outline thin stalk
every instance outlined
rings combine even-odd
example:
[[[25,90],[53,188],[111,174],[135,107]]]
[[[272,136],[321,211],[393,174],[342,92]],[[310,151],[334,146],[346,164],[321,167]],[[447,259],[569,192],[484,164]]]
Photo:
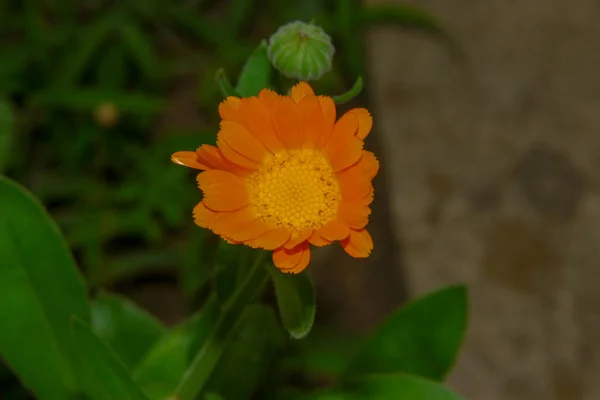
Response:
[[[257,297],[261,295],[268,279],[268,273],[263,263],[265,253],[260,251],[245,280],[236,290],[233,295],[224,305],[214,330],[201,347],[183,376],[176,390],[176,394],[170,398],[181,400],[195,400],[205,387],[212,373],[224,350],[228,337],[237,321],[246,307]]]

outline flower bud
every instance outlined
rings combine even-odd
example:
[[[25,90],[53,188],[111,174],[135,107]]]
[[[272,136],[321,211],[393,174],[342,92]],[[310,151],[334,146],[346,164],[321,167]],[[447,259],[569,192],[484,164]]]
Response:
[[[295,21],[282,26],[268,39],[268,57],[275,68],[281,72],[284,76],[302,81],[317,80],[332,68],[332,61],[335,50],[330,37],[322,28],[316,25],[299,21]]]

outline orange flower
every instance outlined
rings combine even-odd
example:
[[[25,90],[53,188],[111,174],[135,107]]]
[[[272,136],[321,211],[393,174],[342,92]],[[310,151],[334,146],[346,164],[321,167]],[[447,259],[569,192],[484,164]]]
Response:
[[[292,88],[290,96],[282,96],[264,88],[257,97],[243,98],[229,97],[219,105],[219,112],[222,119],[216,146],[203,145],[194,152],[183,151],[173,154],[172,159],[175,163],[204,171],[197,176],[198,184],[204,195],[202,201],[193,209],[196,225],[211,230],[229,242],[273,251],[273,263],[283,272],[298,273],[305,269],[310,259],[309,243],[316,246],[323,246],[339,240],[346,253],[354,257],[368,257],[373,247],[373,240],[366,229],[373,195],[372,180],[378,172],[379,164],[373,153],[363,150],[363,141],[372,128],[372,118],[366,109],[359,108],[348,111],[336,123],[336,107],[331,97],[316,96],[308,83],[301,82]]]

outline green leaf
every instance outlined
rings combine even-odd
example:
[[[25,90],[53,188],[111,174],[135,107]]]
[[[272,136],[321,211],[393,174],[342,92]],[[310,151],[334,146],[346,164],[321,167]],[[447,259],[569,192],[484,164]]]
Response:
[[[191,323],[189,323],[178,327],[167,334],[156,343],[134,370],[133,375],[134,380],[148,397],[153,400],[163,400],[173,393],[179,381],[185,372],[188,364],[188,354],[191,341],[190,327]]]
[[[148,78],[154,78],[157,74],[159,66],[158,58],[149,37],[142,32],[139,27],[131,23],[120,26],[120,31],[123,42],[127,47],[132,58],[137,63],[139,67]]]
[[[36,95],[32,98],[32,105],[42,107],[65,109],[73,111],[84,111],[91,112],[99,105],[105,103],[112,103],[121,113],[146,114],[153,115],[160,111],[165,105],[163,98],[147,94],[127,92],[106,88],[90,88],[86,89],[68,88],[63,89],[51,89]]]
[[[116,45],[110,46],[102,56],[99,62],[97,72],[97,82],[100,87],[118,89],[123,87],[126,81],[127,67],[125,52],[121,44],[117,43]]]
[[[0,172],[2,172],[8,162],[11,151],[12,138],[14,133],[15,123],[11,105],[8,101],[0,100]]]
[[[230,41],[231,34],[228,29],[228,25],[219,24],[212,20],[204,16],[198,14],[182,6],[177,5],[169,7],[164,11],[167,17],[177,28],[190,33],[202,41],[216,47],[220,46],[225,42]]]
[[[89,392],[94,391],[94,398],[104,398],[96,391],[101,389],[105,397],[114,400],[147,400],[147,398],[133,381],[128,372],[124,364],[119,360],[118,356],[99,339],[91,330],[88,325],[78,319],[74,319],[72,325],[73,333],[76,347],[80,355],[80,359],[93,383],[93,388],[88,388]]]
[[[250,54],[240,74],[235,91],[244,97],[257,96],[262,89],[269,87],[272,73],[272,66],[267,54],[267,49],[266,42],[262,41],[260,45]]]
[[[369,376],[349,382],[341,387],[314,393],[300,398],[303,400],[361,400],[365,399],[374,400],[388,400],[393,399],[416,400],[462,400],[462,398],[441,385],[426,379],[406,374],[385,374]]]
[[[212,293],[207,300],[199,314],[197,319],[192,328],[192,337],[188,352],[188,360],[191,362],[212,332],[216,325],[220,315],[221,303],[215,293]]]
[[[252,264],[252,257],[255,253],[251,248],[227,243],[221,239],[217,248],[217,252],[216,256],[213,260],[215,277],[215,289],[219,300],[222,303],[226,302],[246,276]]]
[[[263,291],[267,280],[267,274],[263,265],[263,258],[267,253],[263,251],[255,251],[256,257],[243,283],[237,287],[236,291],[223,306],[218,320],[212,332],[202,344],[182,378],[176,390],[179,400],[194,400],[204,389],[219,360],[226,349],[226,339],[234,327],[236,322],[247,306],[253,302]]]
[[[227,343],[226,349],[207,383],[206,390],[219,393],[228,400],[249,399],[261,381],[275,355],[284,346],[286,338],[280,327],[276,317],[270,308],[260,305],[250,305],[243,313],[230,334]]]
[[[285,328],[293,338],[300,339],[306,336],[310,331],[313,325],[316,311],[316,301],[314,288],[310,277],[306,271],[299,274],[285,274],[270,264],[269,271],[273,281],[280,315]]]
[[[95,333],[118,354],[125,365],[131,370],[141,359],[156,341],[166,332],[166,328],[156,319],[129,300],[113,294],[101,293],[92,303],[92,326]]]
[[[94,19],[92,23],[86,27],[77,35],[78,41],[74,49],[65,60],[63,65],[56,69],[57,73],[53,82],[55,86],[68,86],[77,82],[84,72],[93,55],[104,41],[107,40],[110,34],[116,31],[117,27],[122,25],[122,15],[116,11]]]
[[[367,342],[358,355],[349,366],[342,378],[347,379],[369,373],[405,372],[441,381],[451,368],[456,358],[466,330],[468,309],[466,288],[460,284],[427,295],[412,302],[391,316]]]
[[[0,176],[0,270],[0,291],[2,298],[0,305],[0,354],[17,374],[25,385],[33,391],[40,400],[65,399],[75,388],[74,365],[78,357],[72,345],[70,322],[72,315],[87,321],[90,313],[86,295],[86,290],[65,242],[56,226],[36,199],[21,186],[6,178]]]
[[[226,75],[225,71],[221,68],[221,69],[217,70],[215,77],[216,82],[221,92],[223,97],[227,97],[231,96],[240,97],[240,96],[234,88]]]
[[[354,98],[359,95],[363,88],[363,82],[362,77],[359,76],[350,90],[342,94],[337,96],[333,96],[332,98],[336,104],[343,104],[350,101]]]
[[[311,378],[322,380],[325,376],[329,379],[333,379],[342,374],[352,359],[361,349],[363,342],[361,337],[350,335],[346,332],[331,331],[331,328],[323,331],[313,330],[310,335],[303,340],[294,342],[294,347],[286,353],[286,358],[282,368],[293,373],[301,373]]]

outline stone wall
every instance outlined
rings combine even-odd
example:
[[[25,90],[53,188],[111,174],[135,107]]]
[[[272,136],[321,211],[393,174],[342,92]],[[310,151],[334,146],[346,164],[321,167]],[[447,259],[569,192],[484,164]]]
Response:
[[[391,223],[402,251],[396,265],[402,265],[411,297],[459,280],[470,284],[472,321],[465,348],[449,383],[470,400],[591,400],[600,398],[600,169],[600,4],[595,0],[560,1],[556,0],[421,0],[412,2],[436,15],[463,47],[464,57],[458,57],[433,38],[393,28],[375,28],[368,34],[369,93],[385,163],[385,182],[378,182],[389,192],[393,217]]]

